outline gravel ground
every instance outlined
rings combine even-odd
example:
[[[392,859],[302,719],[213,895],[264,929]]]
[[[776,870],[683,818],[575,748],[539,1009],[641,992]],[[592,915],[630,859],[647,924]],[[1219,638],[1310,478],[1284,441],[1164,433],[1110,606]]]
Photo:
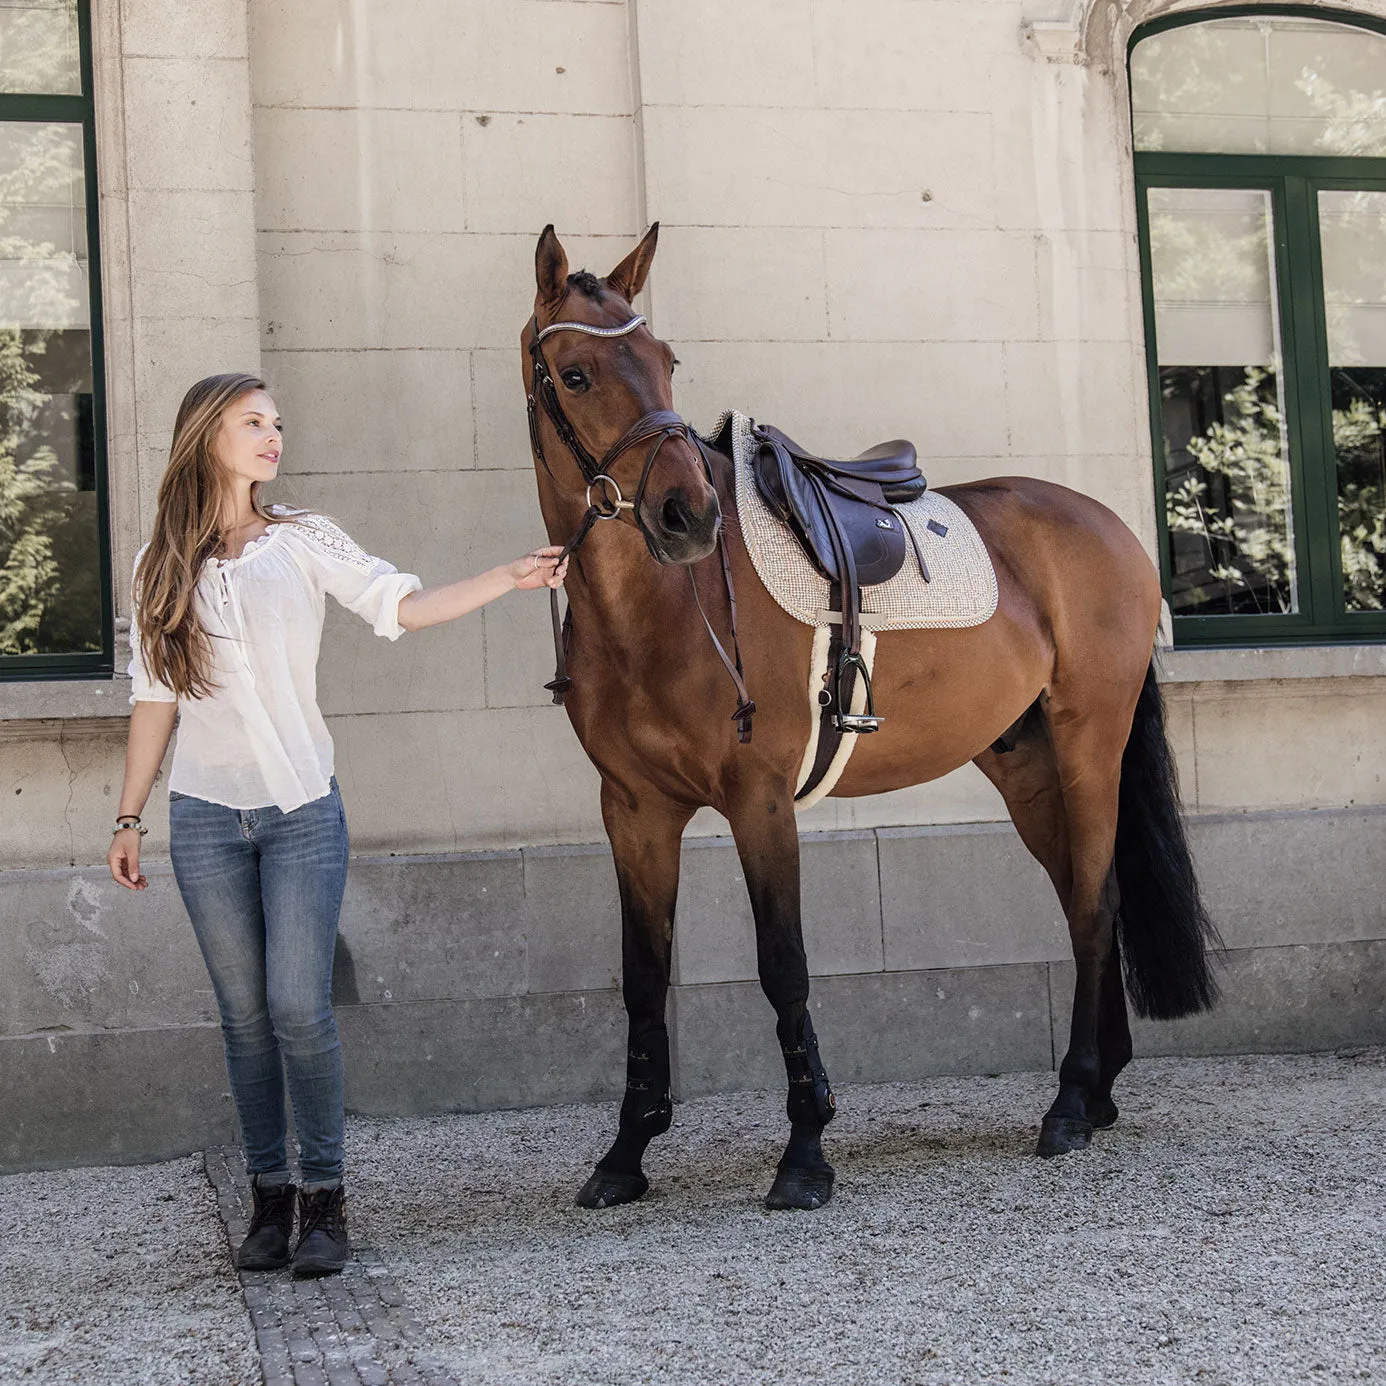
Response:
[[[0,1382],[80,1383],[84,1386],[258,1386],[261,1376],[252,1328],[231,1263],[213,1192],[204,1175],[201,1156],[156,1165],[11,1175],[0,1178]]]
[[[819,1212],[767,1214],[759,1207],[783,1140],[782,1096],[766,1092],[685,1103],[646,1165],[655,1185],[640,1205],[590,1214],[570,1202],[609,1135],[615,1106],[349,1123],[352,1205],[357,1239],[375,1249],[426,1332],[428,1352],[469,1386],[497,1383],[959,1383],[1203,1383],[1208,1386],[1386,1380],[1386,1049],[1338,1055],[1141,1061],[1122,1079],[1123,1119],[1087,1152],[1044,1163],[1028,1153],[1055,1079],[1047,1073],[843,1088],[828,1150],[840,1173],[836,1198]],[[253,1335],[200,1158],[162,1164],[0,1178],[0,1382],[81,1382],[85,1386],[259,1386]]]
[[[674,1130],[651,1150],[652,1190],[640,1204],[596,1214],[570,1201],[611,1132],[615,1106],[352,1123],[353,1205],[443,1362],[466,1383],[1017,1383],[1297,1383],[1386,1379],[1386,1199],[1386,1050],[1351,1054],[1137,1062],[1122,1079],[1123,1119],[1088,1151],[1046,1163],[1030,1155],[1038,1118],[1053,1096],[1052,1073],[843,1088],[828,1151],[840,1175],[835,1200],[819,1212],[767,1214],[759,1208],[784,1136],[780,1093],[706,1099],[678,1106]]]

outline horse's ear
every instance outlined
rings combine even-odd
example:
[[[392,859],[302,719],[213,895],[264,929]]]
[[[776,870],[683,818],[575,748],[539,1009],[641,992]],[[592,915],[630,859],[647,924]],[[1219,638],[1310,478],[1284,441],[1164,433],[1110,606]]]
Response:
[[[608,285],[623,296],[631,304],[645,284],[656,249],[660,224],[656,221],[637,246],[607,277]]]
[[[556,308],[567,293],[568,263],[566,253],[555,233],[553,223],[544,228],[536,248],[536,269],[537,295],[540,306]]]

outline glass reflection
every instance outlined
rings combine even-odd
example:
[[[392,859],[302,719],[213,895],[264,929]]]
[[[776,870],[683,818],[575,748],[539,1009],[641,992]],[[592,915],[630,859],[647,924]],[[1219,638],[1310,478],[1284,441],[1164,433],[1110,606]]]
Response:
[[[73,124],[0,122],[0,654],[15,655],[81,652],[101,649],[101,607],[82,127]]]
[[[81,94],[77,0],[0,0],[0,92],[31,94]]]
[[[1150,188],[1148,201],[1165,469],[1172,612],[1179,615],[1284,614],[1298,610],[1288,453],[1269,194],[1261,190]]]
[[[1306,17],[1260,16],[1214,20],[1167,30],[1140,40],[1133,51],[1130,66],[1135,144],[1136,150],[1262,154],[1386,156],[1386,34]]]
[[[1325,190],[1318,195],[1331,396],[1332,434],[1335,454],[1344,604],[1347,611],[1386,610],[1386,192]]]

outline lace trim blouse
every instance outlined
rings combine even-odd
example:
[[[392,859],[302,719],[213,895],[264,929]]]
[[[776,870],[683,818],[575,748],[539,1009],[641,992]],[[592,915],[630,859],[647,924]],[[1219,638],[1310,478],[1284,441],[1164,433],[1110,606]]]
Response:
[[[132,702],[178,702],[179,725],[168,789],[237,809],[277,806],[286,813],[329,792],[334,760],[333,744],[316,700],[316,668],[328,594],[372,625],[377,634],[393,641],[404,631],[397,618],[401,599],[422,587],[421,579],[365,552],[328,517],[275,505],[273,513],[287,518],[247,545],[236,559],[206,561],[194,596],[198,616],[212,641],[214,694],[200,699],[181,698],[149,674],[140,647],[137,601],[133,603],[130,629]]]

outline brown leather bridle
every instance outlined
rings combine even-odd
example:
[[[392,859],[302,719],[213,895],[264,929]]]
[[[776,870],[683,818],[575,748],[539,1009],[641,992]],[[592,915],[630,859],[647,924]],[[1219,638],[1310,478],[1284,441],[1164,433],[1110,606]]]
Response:
[[[576,461],[587,485],[587,508],[578,528],[559,553],[559,565],[581,546],[598,521],[617,519],[622,509],[629,509],[652,557],[661,562],[658,543],[645,525],[642,510],[646,485],[660,449],[672,438],[680,438],[698,453],[711,483],[714,479],[702,440],[679,414],[669,410],[652,410],[641,416],[597,460],[592,456],[565,413],[542,350],[543,339],[560,331],[576,331],[602,338],[625,336],[647,322],[638,314],[619,327],[602,327],[574,321],[558,321],[540,329],[536,317],[530,323],[531,386],[527,398],[527,415],[532,448],[539,462],[557,484],[544,454],[537,411],[541,403],[560,441]],[[741,744],[750,743],[755,705],[747,690],[737,636],[736,600],[725,539],[719,528],[717,543],[730,605],[733,656],[729,656],[702,607],[691,564],[688,569],[695,600],[714,647],[736,687],[739,703],[734,715]],[[573,683],[566,670],[566,639],[560,618],[557,589],[549,589],[556,659],[555,678],[544,686],[553,693],[554,704],[561,704]],[[626,500],[609,470],[626,451],[644,442],[651,443],[633,499]],[[592,493],[600,486],[596,503]]]

